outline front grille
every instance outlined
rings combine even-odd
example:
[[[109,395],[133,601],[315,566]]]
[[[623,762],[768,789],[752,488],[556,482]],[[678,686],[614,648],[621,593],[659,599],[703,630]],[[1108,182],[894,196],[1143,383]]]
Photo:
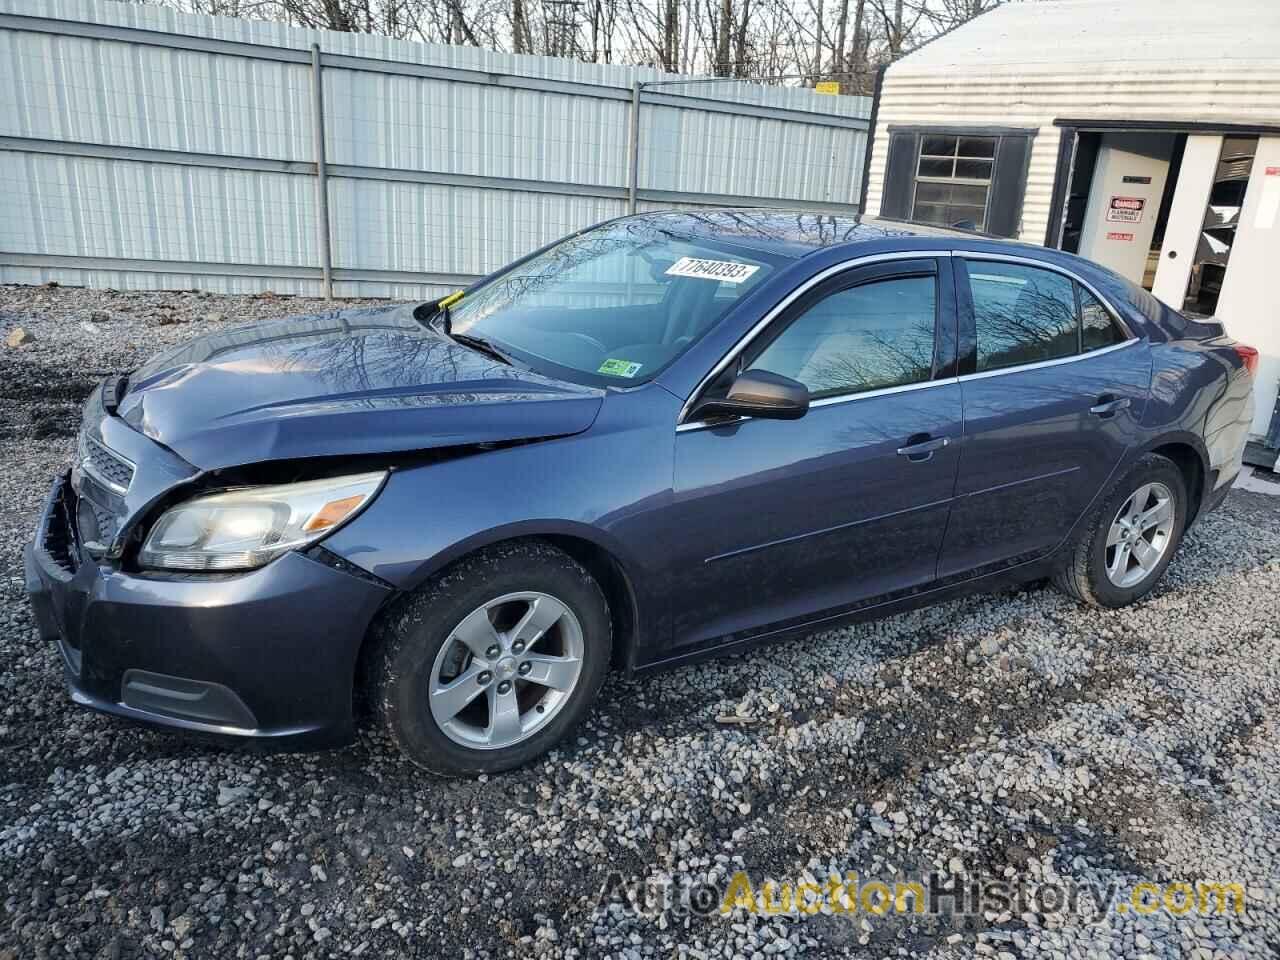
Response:
[[[92,438],[86,438],[86,465],[94,475],[120,492],[126,491],[132,482],[134,471],[132,464]]]
[[[115,517],[108,511],[86,497],[81,497],[78,502],[76,514],[76,524],[80,542],[88,545],[95,542],[107,545],[112,542],[117,528]]]

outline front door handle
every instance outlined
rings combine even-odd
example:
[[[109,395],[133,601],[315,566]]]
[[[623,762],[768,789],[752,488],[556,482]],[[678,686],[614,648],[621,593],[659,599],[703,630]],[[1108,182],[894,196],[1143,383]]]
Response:
[[[1105,394],[1098,398],[1097,402],[1090,409],[1091,413],[1102,418],[1109,418],[1117,412],[1130,406],[1130,399],[1126,397],[1117,398],[1111,395]]]
[[[925,462],[931,459],[935,451],[942,449],[950,443],[950,438],[946,437],[933,438],[926,434],[909,437],[907,444],[897,449],[897,454],[906,457],[913,462]]]

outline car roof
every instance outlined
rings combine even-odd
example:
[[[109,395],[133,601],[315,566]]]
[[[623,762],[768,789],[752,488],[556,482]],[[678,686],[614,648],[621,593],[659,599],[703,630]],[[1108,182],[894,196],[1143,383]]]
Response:
[[[721,241],[779,256],[798,258],[820,250],[839,245],[910,237],[941,238],[962,238],[970,241],[993,239],[976,232],[888,220],[844,213],[828,213],[807,209],[763,208],[718,208],[702,211],[669,211],[643,214],[626,220],[642,220],[657,228],[688,237]]]
[[[754,250],[779,258],[796,260],[824,251],[872,244],[867,253],[914,247],[909,238],[918,238],[921,250],[955,250],[1015,256],[1065,268],[1088,279],[1116,305],[1121,305],[1128,325],[1151,332],[1154,324],[1165,340],[1184,319],[1142,289],[1104,267],[1063,251],[973,231],[842,213],[826,213],[810,209],[762,208],[718,208],[709,210],[656,212],[621,218],[622,222],[635,222],[690,239],[705,239]]]

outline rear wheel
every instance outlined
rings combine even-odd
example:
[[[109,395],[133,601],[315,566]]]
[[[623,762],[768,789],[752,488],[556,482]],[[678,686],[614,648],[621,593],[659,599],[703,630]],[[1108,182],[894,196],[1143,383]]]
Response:
[[[585,715],[603,682],[611,652],[611,625],[607,604],[597,584],[579,564],[560,550],[535,540],[493,546],[458,562],[409,599],[381,626],[375,669],[376,700],[385,727],[399,748],[415,763],[440,775],[462,776],[501,771],[524,764],[554,746]]]
[[[1177,465],[1163,456],[1148,454],[1139,459],[1084,521],[1054,578],[1055,585],[1072,597],[1095,606],[1115,608],[1128,604],[1150,592],[1170,564],[1185,528],[1188,500],[1185,481]]]

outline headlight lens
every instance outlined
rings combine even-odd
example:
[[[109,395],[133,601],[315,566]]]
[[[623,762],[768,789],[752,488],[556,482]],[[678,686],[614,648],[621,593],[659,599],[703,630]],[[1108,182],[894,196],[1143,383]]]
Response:
[[[285,552],[316,541],[355,516],[378,492],[386,475],[385,471],[298,483],[244,488],[195,498],[165,511],[152,529],[141,550],[139,561],[144,568],[192,571],[232,571],[258,568]]]

